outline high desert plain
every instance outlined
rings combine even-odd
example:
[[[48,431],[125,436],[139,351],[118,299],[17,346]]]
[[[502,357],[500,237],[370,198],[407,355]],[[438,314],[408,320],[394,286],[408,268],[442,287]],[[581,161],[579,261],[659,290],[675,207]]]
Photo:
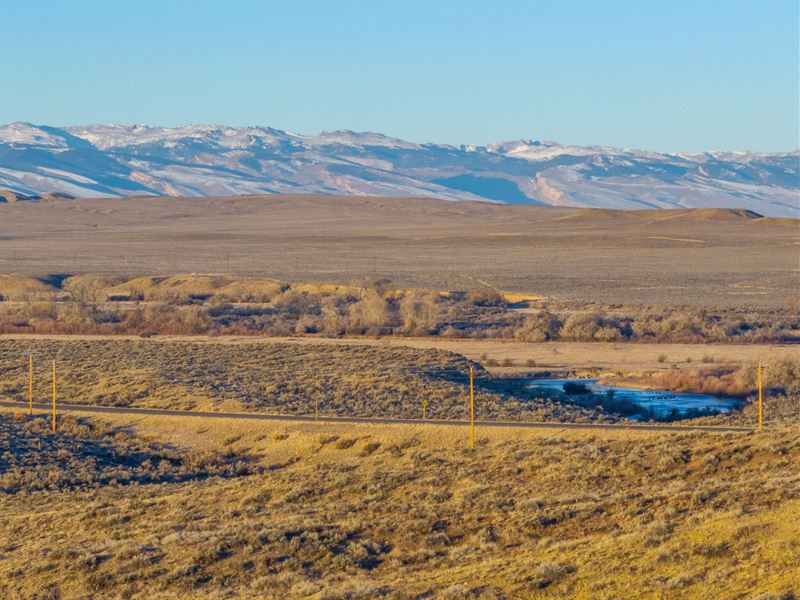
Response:
[[[0,600],[800,600],[800,0],[0,0]]]
[[[800,595],[800,317],[798,313],[800,222],[739,209],[613,210],[511,205],[415,198],[284,196],[57,199],[0,204],[0,595],[5,598],[747,598],[789,600]]]

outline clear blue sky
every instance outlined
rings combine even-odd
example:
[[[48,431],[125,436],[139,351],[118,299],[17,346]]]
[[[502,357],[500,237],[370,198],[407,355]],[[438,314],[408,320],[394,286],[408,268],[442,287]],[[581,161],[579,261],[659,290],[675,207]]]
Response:
[[[629,146],[666,151],[717,149],[792,150],[799,146],[799,17],[798,0],[770,2],[407,2],[104,2],[44,2],[0,0],[0,122],[23,120],[52,125],[103,123],[266,125],[310,135],[333,128],[376,131],[418,142],[478,143],[517,138],[551,139],[566,143]]]

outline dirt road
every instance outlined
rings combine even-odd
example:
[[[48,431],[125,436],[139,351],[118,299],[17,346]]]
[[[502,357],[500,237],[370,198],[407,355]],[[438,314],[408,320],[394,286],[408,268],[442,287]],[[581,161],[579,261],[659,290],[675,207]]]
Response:
[[[83,413],[164,416],[176,416],[196,419],[201,418],[245,420],[285,421],[296,422],[314,422],[342,424],[400,425],[469,426],[469,422],[464,420],[431,420],[326,416],[320,415],[318,419],[311,415],[286,415],[255,413],[192,411],[120,407],[92,406],[69,404],[58,404],[58,413]],[[476,421],[475,427],[493,427],[539,429],[572,429],[666,431],[678,432],[697,431],[716,433],[751,433],[753,429],[744,427],[700,426],[686,426],[659,424],[618,423],[610,424],[539,422]],[[28,403],[0,401],[0,407],[28,410]],[[33,407],[38,411],[51,411],[50,405],[37,403]]]

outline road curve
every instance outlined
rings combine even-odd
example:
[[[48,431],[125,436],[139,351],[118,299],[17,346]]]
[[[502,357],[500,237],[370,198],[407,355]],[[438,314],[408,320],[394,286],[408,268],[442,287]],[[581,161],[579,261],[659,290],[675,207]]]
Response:
[[[284,415],[257,413],[192,411],[185,410],[95,406],[59,403],[57,409],[59,413],[65,412],[104,413],[132,415],[173,416],[180,417],[302,422],[316,422],[314,415]],[[719,433],[752,433],[755,429],[746,427],[720,426],[704,426],[622,423],[601,424],[589,423],[538,422],[487,421],[475,421],[476,427],[497,427],[531,429],[584,429],[607,430],[660,431],[682,432],[695,431]],[[320,415],[319,422],[342,424],[414,425],[455,426],[469,426],[469,420],[414,419],[353,417],[324,416]],[[0,401],[0,407],[14,408],[27,410],[28,404],[24,402]],[[34,403],[33,407],[38,410],[50,411],[52,407],[48,404]]]

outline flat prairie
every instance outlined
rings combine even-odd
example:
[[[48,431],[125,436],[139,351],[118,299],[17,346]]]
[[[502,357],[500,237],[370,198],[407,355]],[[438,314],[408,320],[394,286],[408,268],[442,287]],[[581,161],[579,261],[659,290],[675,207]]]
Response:
[[[366,277],[389,279],[401,286],[455,290],[496,290],[568,300],[604,302],[782,306],[795,301],[799,282],[800,220],[763,218],[747,211],[707,209],[656,211],[618,211],[552,207],[516,206],[420,199],[294,196],[251,196],[223,198],[129,198],[0,204],[0,273],[42,276],[71,273],[114,273],[134,276],[186,272],[216,272],[272,277],[286,281],[346,283]]]

